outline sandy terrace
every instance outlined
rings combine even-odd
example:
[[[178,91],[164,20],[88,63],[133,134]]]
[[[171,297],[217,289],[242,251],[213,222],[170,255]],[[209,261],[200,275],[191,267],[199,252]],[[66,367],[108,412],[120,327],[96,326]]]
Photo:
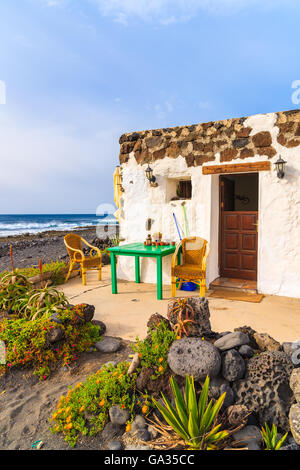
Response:
[[[83,286],[79,277],[74,278],[61,288],[73,304],[86,303],[95,305],[96,309],[95,319],[102,320],[107,326],[107,335],[121,337],[128,340],[135,340],[137,335],[141,338],[146,337],[146,323],[151,314],[157,312],[166,316],[168,301],[171,297],[171,286],[164,286],[164,300],[158,301],[156,297],[156,285],[130,282],[118,281],[118,295],[111,294],[110,266],[104,266],[103,271],[102,281],[98,281],[96,272],[88,272],[87,279],[87,285]],[[265,296],[261,303],[252,303],[219,299],[210,299],[211,324],[214,331],[232,331],[236,327],[247,325],[259,332],[266,332],[280,342],[300,340],[300,299],[274,296]],[[189,294],[179,290],[181,297]]]

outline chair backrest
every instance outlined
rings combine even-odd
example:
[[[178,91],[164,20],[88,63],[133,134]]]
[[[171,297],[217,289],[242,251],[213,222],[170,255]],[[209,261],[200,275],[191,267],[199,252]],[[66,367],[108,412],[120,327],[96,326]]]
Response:
[[[65,243],[67,244],[66,247],[69,255],[71,259],[73,258],[76,252],[73,250],[82,250],[82,245],[81,238],[79,235],[73,234],[67,234],[64,238]]]
[[[184,264],[201,265],[206,252],[206,248],[208,243],[205,239],[198,237],[190,237],[182,240],[182,250],[183,262]]]

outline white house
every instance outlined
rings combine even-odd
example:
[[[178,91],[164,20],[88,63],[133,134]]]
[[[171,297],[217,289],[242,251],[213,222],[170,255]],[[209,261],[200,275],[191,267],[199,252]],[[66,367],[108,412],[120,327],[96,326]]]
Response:
[[[123,190],[120,202],[120,235],[127,243],[145,240],[148,233],[162,232],[164,239],[180,241],[172,213],[175,213],[181,229],[185,231],[182,203],[185,203],[189,235],[198,235],[208,240],[211,248],[207,268],[207,285],[220,276],[257,280],[257,292],[292,297],[300,297],[300,110],[293,110],[181,127],[153,130],[124,134],[120,139],[121,150],[120,157]],[[155,261],[151,259],[141,259],[141,282],[156,282],[156,270]],[[134,258],[119,257],[118,278],[134,280]],[[163,281],[170,284],[170,269],[171,257],[165,257],[163,264]],[[158,184],[151,184],[145,175],[149,164]],[[280,157],[285,161],[284,175],[278,171],[276,163]]]

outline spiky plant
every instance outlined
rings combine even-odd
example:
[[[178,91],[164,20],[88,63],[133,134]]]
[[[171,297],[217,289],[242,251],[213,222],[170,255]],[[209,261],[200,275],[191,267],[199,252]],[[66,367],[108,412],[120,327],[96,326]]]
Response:
[[[279,450],[283,444],[287,437],[288,433],[287,433],[280,439],[278,439],[277,428],[273,423],[271,430],[268,426],[266,422],[264,427],[261,428],[261,434],[265,444],[265,450]]]
[[[184,397],[173,377],[170,379],[176,410],[171,404],[166,397],[162,394],[164,405],[153,399],[155,405],[161,413],[166,421],[190,449],[207,450],[216,449],[219,443],[228,436],[228,431],[221,431],[221,424],[217,424],[217,418],[224,401],[226,392],[214,403],[212,399],[208,404],[209,380],[208,375],[201,391],[198,402],[197,400],[193,377],[187,376]]]

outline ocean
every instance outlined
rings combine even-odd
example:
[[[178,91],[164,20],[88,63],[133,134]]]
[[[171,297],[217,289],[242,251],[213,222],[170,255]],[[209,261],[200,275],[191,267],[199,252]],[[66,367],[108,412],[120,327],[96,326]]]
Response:
[[[0,215],[0,237],[3,237],[28,233],[33,234],[50,230],[65,231],[71,231],[80,228],[87,227],[91,227],[99,225],[114,225],[118,223],[114,216],[111,213],[104,216],[97,216],[94,214],[41,214],[39,215]]]

